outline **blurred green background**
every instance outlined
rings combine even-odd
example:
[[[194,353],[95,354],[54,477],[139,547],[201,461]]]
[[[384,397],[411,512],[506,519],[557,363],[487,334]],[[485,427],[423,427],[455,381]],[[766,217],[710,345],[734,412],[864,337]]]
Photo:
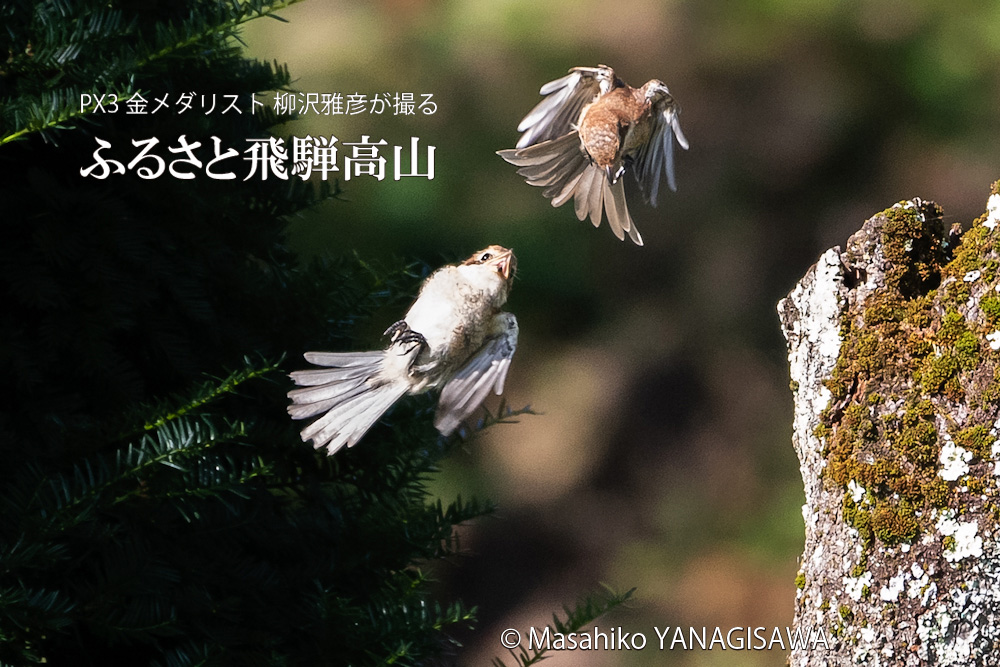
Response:
[[[501,654],[501,630],[545,625],[554,611],[604,582],[618,589],[638,587],[635,603],[598,624],[646,634],[651,645],[641,652],[578,652],[553,658],[552,665],[784,665],[786,652],[658,651],[653,626],[783,627],[792,621],[797,561],[803,542],[801,481],[791,443],[792,398],[775,306],[825,248],[844,243],[865,218],[901,199],[918,196],[943,205],[948,221],[967,225],[983,210],[990,183],[999,176],[996,141],[1000,127],[1000,4],[962,1],[846,0],[569,1],[497,0],[331,2],[310,0],[280,13],[290,23],[256,20],[243,31],[252,56],[289,64],[298,92],[311,93],[433,93],[434,115],[307,115],[281,129],[280,134],[337,136],[342,145],[366,135],[408,148],[410,136],[437,147],[435,179],[351,179],[343,196],[294,221],[292,244],[304,255],[357,251],[362,258],[418,259],[434,267],[492,243],[512,246],[519,257],[519,276],[508,307],[519,319],[522,335],[505,393],[513,407],[529,404],[541,414],[494,428],[453,457],[433,488],[442,497],[477,495],[499,502],[497,516],[460,531],[468,557],[436,572],[443,592],[480,606],[479,627],[464,637],[457,664],[480,665]],[[647,245],[641,249],[576,220],[570,204],[556,210],[493,152],[515,145],[517,122],[539,100],[538,87],[574,66],[608,63],[631,85],[662,78],[682,105],[681,122],[692,149],[677,156],[678,193],[666,193],[654,210],[630,192],[631,211]],[[400,313],[385,313],[374,328],[390,324]]]

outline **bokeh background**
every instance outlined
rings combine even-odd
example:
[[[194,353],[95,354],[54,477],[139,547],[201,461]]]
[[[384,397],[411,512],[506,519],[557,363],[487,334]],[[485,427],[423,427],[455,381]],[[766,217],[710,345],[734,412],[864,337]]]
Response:
[[[342,196],[293,221],[292,244],[304,256],[355,251],[363,258],[420,260],[433,267],[494,242],[513,247],[519,258],[519,277],[508,306],[520,320],[521,338],[505,394],[513,407],[529,404],[540,414],[495,427],[454,455],[432,487],[440,497],[476,495],[499,503],[495,517],[461,529],[464,557],[436,571],[443,599],[456,596],[480,608],[478,629],[463,635],[454,663],[479,666],[504,653],[498,641],[502,629],[546,625],[552,612],[605,583],[619,590],[637,587],[636,601],[598,624],[646,634],[651,646],[640,652],[578,652],[554,656],[552,665],[784,665],[785,652],[657,651],[653,627],[783,627],[792,621],[797,561],[803,542],[801,481],[790,441],[792,401],[775,305],[826,248],[843,243],[865,218],[899,200],[918,196],[941,204],[949,221],[967,225],[983,211],[990,183],[999,177],[1000,4],[955,0],[688,0],[607,2],[592,0],[487,0],[340,2],[310,0],[280,12],[287,23],[260,19],[243,31],[251,55],[287,64],[303,93],[431,93],[438,110],[432,115],[304,116],[280,131],[358,141],[363,134],[408,148],[410,136],[437,147],[435,179],[351,179]],[[555,209],[493,152],[514,145],[518,121],[539,100],[538,87],[574,66],[607,63],[633,86],[655,77],[665,81],[682,106],[681,122],[692,149],[677,156],[678,190],[650,209],[632,192],[630,209],[647,245],[641,249],[576,220],[570,205]],[[399,317],[387,312],[376,328]]]

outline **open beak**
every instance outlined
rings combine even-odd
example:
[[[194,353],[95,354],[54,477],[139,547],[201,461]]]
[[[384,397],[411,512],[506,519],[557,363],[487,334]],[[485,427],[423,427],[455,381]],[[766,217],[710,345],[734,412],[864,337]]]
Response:
[[[495,264],[497,272],[501,274],[505,281],[509,280],[514,270],[516,260],[515,259],[512,250],[507,250],[497,256],[491,261]]]

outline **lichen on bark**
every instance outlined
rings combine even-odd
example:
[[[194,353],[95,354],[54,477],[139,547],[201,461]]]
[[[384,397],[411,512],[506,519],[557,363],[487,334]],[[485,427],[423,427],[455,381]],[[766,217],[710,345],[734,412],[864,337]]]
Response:
[[[900,203],[870,218],[842,249],[828,250],[779,307],[789,355],[796,404],[794,438],[806,491],[806,544],[798,584],[796,624],[823,628],[836,638],[831,651],[792,651],[791,665],[834,664],[1000,664],[983,657],[1000,638],[1000,592],[993,583],[1000,574],[996,503],[1000,383],[1000,231],[1000,197],[994,184],[987,211],[964,235],[958,227],[946,231],[938,205],[917,199]]]

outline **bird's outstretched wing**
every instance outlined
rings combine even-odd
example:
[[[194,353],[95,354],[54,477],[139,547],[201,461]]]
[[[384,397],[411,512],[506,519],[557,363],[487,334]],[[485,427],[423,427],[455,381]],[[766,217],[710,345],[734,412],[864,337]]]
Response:
[[[612,184],[604,170],[594,163],[583,149],[577,131],[573,131],[557,139],[545,141],[525,148],[500,150],[498,154],[506,161],[519,167],[518,174],[524,177],[529,185],[544,187],[543,195],[551,200],[553,207],[559,207],[573,197],[575,213],[581,222],[589,217],[595,227],[600,225],[602,214],[606,213],[611,231],[622,241],[627,233],[636,245],[643,245],[643,241],[627,209],[624,190],[624,180],[618,179]]]
[[[546,97],[534,107],[519,124],[518,131],[523,133],[516,145],[517,149],[560,137],[574,129],[583,108],[599,95],[607,92],[622,83],[616,77],[613,69],[604,65],[596,67],[580,67],[572,68],[567,75],[543,85],[539,92]]]
[[[502,393],[507,372],[517,344],[518,328],[515,316],[509,313],[501,313],[494,328],[494,333],[479,350],[456,374],[444,387],[440,396],[434,422],[435,427],[445,436],[449,435],[482,404],[492,389],[497,395]]]
[[[674,170],[674,141],[684,149],[688,149],[688,142],[681,129],[678,117],[680,109],[672,97],[668,96],[657,101],[651,110],[651,116],[649,121],[652,125],[648,139],[641,147],[635,157],[632,167],[646,201],[655,206],[657,202],[659,185],[664,173],[670,190],[677,191]]]

